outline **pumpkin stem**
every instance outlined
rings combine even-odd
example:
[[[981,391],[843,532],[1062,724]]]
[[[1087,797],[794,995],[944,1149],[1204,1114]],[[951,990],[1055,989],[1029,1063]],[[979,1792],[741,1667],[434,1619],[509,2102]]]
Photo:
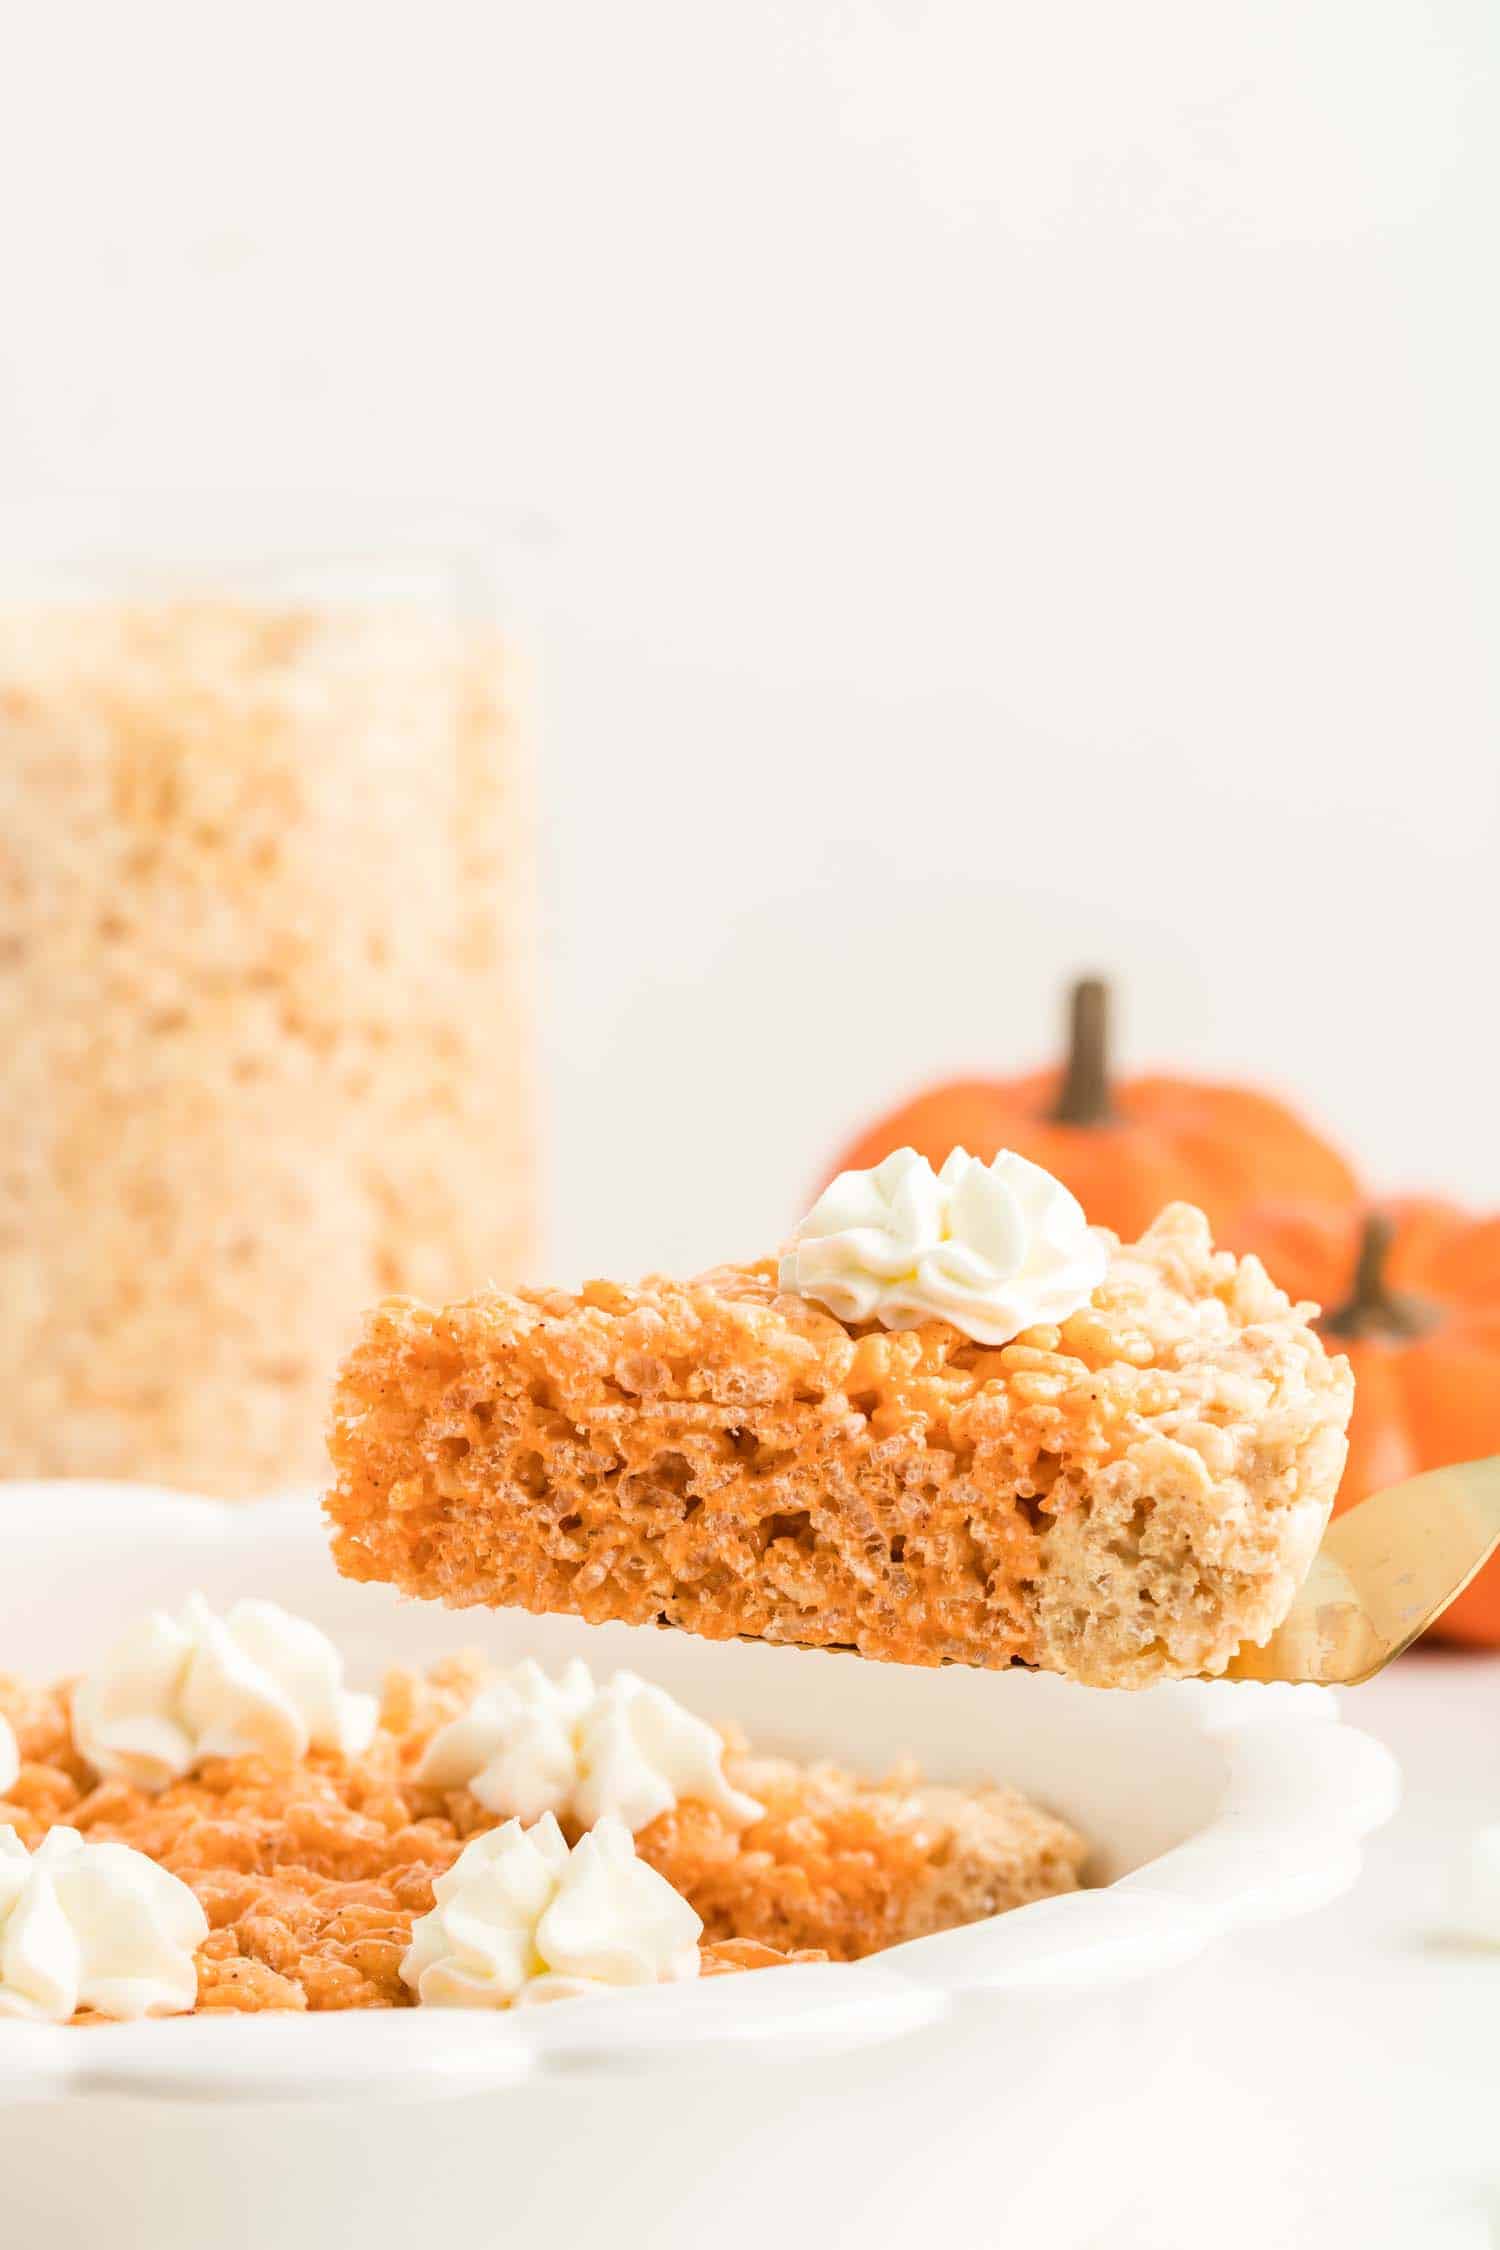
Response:
[[[1069,1051],[1051,1121],[1072,1126],[1093,1127],[1109,1124],[1114,1116],[1109,1075],[1109,1029],[1110,995],[1106,980],[1088,976],[1073,983],[1069,999]]]
[[[1322,1319],[1323,1334],[1353,1340],[1371,1337],[1402,1339],[1418,1336],[1437,1324],[1436,1310],[1420,1298],[1393,1290],[1386,1276],[1386,1266],[1395,1235],[1395,1222],[1389,1214],[1375,1211],[1365,1219],[1350,1293],[1346,1301]]]

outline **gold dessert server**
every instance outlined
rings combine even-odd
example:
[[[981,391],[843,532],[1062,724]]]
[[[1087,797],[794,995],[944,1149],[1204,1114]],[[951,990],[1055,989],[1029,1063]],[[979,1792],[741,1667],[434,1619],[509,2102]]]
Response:
[[[1500,1545],[1500,1456],[1434,1470],[1379,1492],[1332,1520],[1287,1616],[1263,1646],[1244,1644],[1221,1676],[1232,1679],[1350,1686],[1367,1680],[1402,1653],[1459,1595]]]

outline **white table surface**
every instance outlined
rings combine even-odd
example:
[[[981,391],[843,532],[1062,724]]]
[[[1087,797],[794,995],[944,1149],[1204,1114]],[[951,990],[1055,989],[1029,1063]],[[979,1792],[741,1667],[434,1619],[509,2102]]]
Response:
[[[1452,1873],[1474,1828],[1500,1818],[1500,1660],[1422,1652],[1344,1699],[1345,1715],[1388,1743],[1404,1768],[1404,1803],[1394,1823],[1370,1842],[1366,1870],[1355,1893],[1320,1913],[1225,1945],[1195,1970],[1194,2036],[1173,2091],[1181,2106],[1163,2120],[1163,2186],[1108,2238],[1110,2250],[1463,2250],[1500,2250],[1500,1948],[1461,1944],[1447,1928]]]

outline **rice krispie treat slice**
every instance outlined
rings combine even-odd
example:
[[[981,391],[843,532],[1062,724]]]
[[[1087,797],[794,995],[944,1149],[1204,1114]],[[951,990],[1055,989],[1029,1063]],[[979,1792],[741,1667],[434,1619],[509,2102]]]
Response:
[[[1353,1380],[1256,1260],[1214,1251],[1203,1215],[1175,1204],[1132,1246],[1101,1235],[1097,1283],[1067,1316],[1035,1320],[1003,1343],[981,1342],[948,1319],[901,1313],[844,1319],[780,1283],[773,1262],[718,1268],[695,1281],[591,1282],[579,1293],[497,1290],[442,1309],[392,1298],[373,1310],[336,1386],[330,1442],[335,1479],[326,1501],[340,1571],[454,1605],[504,1605],[822,1647],[915,1664],[1038,1665],[1092,1684],[1125,1686],[1222,1669],[1242,1642],[1263,1640],[1284,1616],[1321,1536],[1343,1463]]]

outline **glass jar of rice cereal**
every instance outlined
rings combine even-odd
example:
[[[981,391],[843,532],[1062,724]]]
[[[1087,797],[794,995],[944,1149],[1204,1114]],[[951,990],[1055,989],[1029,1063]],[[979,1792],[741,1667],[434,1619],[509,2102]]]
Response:
[[[236,1497],[319,1480],[330,1374],[363,1304],[392,1292],[439,1299],[525,1273],[535,1201],[531,1060],[532,845],[511,644],[498,628],[494,576],[472,531],[319,538],[296,552],[252,533],[211,563],[161,539],[93,541],[76,569],[63,549],[8,555],[0,588],[0,1425],[0,1476],[136,1478]]]

